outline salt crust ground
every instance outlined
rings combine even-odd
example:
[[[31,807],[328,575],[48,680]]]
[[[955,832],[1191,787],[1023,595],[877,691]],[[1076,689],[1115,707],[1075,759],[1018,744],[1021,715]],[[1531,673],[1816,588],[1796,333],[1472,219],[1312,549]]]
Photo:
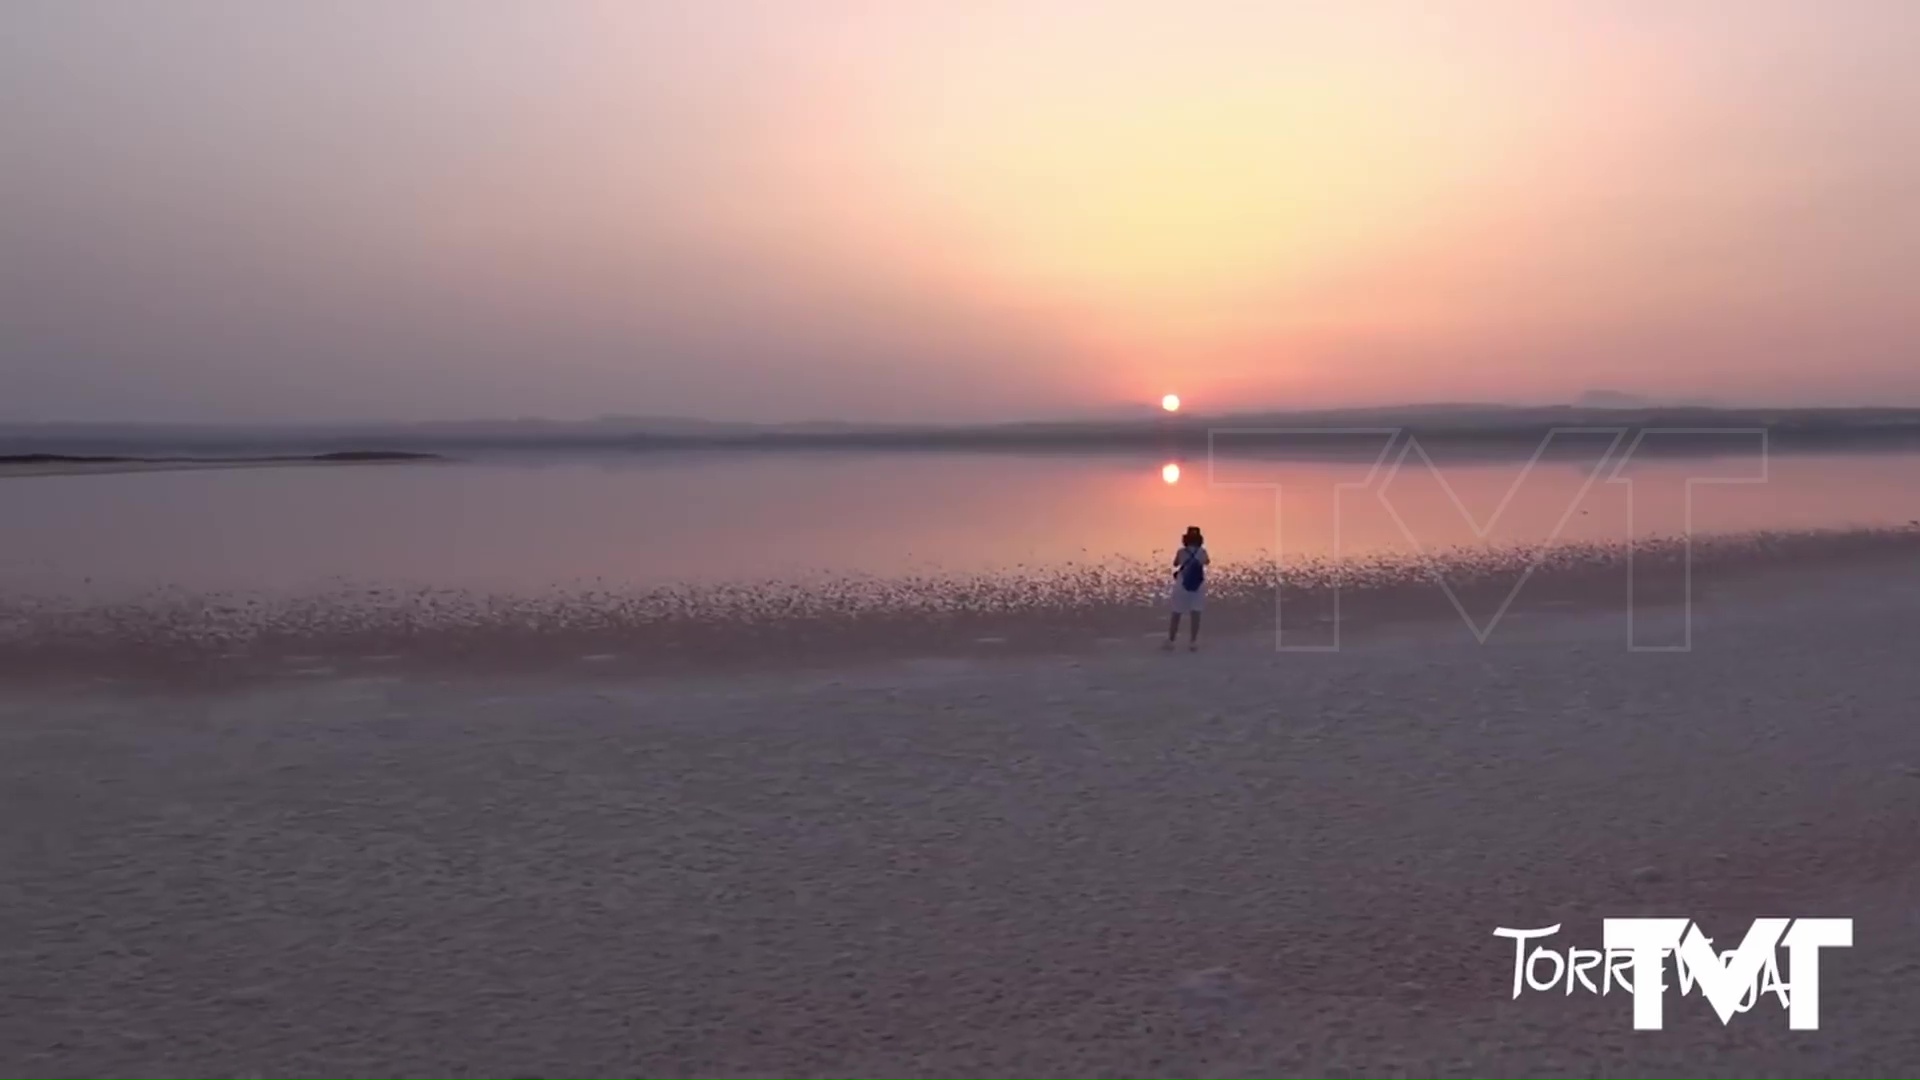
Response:
[[[1910,1075],[1920,1068],[1920,651],[1920,570],[1881,565],[1760,578],[1700,605],[1689,654],[1630,653],[1618,613],[1519,611],[1482,646],[1460,624],[1428,623],[1323,654],[1275,654],[1268,636],[1218,640],[1199,655],[1159,655],[1143,637],[1098,654],[925,661],[811,673],[593,680],[407,670],[347,678],[290,668],[279,682],[213,693],[155,693],[84,681],[0,691],[0,1074],[89,1075]],[[1852,916],[1857,946],[1825,958],[1821,1031],[1794,1034],[1771,1002],[1723,1027],[1698,997],[1668,1000],[1668,1031],[1632,1032],[1629,999],[1532,995],[1510,1001],[1511,947],[1491,930],[1565,923],[1561,944],[1597,945],[1603,915],[1686,914],[1736,937],[1757,914]]]

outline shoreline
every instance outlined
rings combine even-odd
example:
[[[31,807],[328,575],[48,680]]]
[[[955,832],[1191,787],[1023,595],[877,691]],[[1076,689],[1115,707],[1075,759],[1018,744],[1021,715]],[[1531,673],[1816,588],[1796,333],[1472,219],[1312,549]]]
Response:
[[[260,455],[227,457],[83,455],[36,453],[0,455],[0,479],[50,476],[113,475],[132,473],[280,467],[439,463],[453,460],[440,454],[393,451],[342,451],[307,455]]]
[[[435,589],[347,586],[325,593],[279,597],[166,590],[118,601],[0,594],[0,678],[35,685],[104,678],[136,686],[236,686],[309,674],[492,671],[596,680],[830,670],[843,665],[1032,654],[1094,656],[1136,647],[1165,632],[1164,586],[1157,567],[1069,567],[1034,584],[989,576],[753,582],[711,587],[555,590],[528,596]],[[1405,626],[1445,627],[1454,634],[1491,633],[1508,615],[1573,610],[1625,615],[1629,605],[1652,612],[1704,601],[1716,592],[1849,568],[1904,567],[1920,556],[1920,528],[1702,536],[1691,547],[1672,537],[1633,546],[1585,545],[1455,551],[1430,562],[1414,559],[1303,563],[1278,571],[1270,565],[1222,564],[1208,578],[1207,640],[1275,634],[1295,648],[1324,647]]]
[[[1678,460],[1774,454],[1805,456],[1896,456],[1920,452],[1920,408],[1780,409],[1513,407],[1492,410],[1408,409],[1336,410],[1309,413],[1163,414],[1123,419],[955,425],[812,424],[774,425],[693,422],[659,427],[557,422],[399,425],[240,427],[177,425],[0,425],[0,475],[65,475],[60,472],[9,472],[21,469],[103,469],[122,462],[132,471],[155,471],[154,465],[204,467],[267,463],[302,464],[318,459],[413,460],[624,458],[651,462],[681,457],[832,456],[840,455],[1033,457],[1140,456],[1194,460],[1211,457],[1299,462],[1371,462],[1416,443],[1453,461],[1584,460],[1604,444],[1642,460]]]

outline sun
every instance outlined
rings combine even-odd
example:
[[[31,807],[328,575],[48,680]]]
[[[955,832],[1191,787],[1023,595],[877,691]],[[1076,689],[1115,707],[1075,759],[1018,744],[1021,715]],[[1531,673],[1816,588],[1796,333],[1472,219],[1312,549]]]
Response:
[[[1181,407],[1181,400],[1176,394],[1167,394],[1161,400],[1160,405],[1163,410],[1170,413],[1179,411]]]
[[[1164,465],[1161,471],[1163,482],[1169,485],[1177,484],[1181,477],[1181,470],[1179,464],[1170,462]]]

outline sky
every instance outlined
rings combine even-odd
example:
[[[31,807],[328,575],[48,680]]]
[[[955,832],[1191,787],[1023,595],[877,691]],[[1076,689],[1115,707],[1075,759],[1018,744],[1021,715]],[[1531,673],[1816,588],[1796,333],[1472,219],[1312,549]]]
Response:
[[[1188,0],[326,0],[9,0],[0,7],[0,420],[300,421],[667,415],[749,420],[979,420],[1094,415],[1144,406],[1173,391],[1198,411],[1446,401],[1561,402],[1592,388],[1736,403],[1920,403],[1920,306],[1911,299],[1920,239],[1920,6],[1904,0],[1708,3],[1523,0]]]

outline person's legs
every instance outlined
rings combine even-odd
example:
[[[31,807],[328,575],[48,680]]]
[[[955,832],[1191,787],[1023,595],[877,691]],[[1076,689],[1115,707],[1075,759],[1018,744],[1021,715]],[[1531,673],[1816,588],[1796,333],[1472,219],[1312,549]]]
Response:
[[[1201,612],[1197,610],[1191,613],[1189,617],[1189,640],[1190,646],[1197,646],[1197,638],[1200,631]]]
[[[1177,610],[1171,614],[1167,642],[1170,646],[1176,641],[1180,624],[1181,615]]]

